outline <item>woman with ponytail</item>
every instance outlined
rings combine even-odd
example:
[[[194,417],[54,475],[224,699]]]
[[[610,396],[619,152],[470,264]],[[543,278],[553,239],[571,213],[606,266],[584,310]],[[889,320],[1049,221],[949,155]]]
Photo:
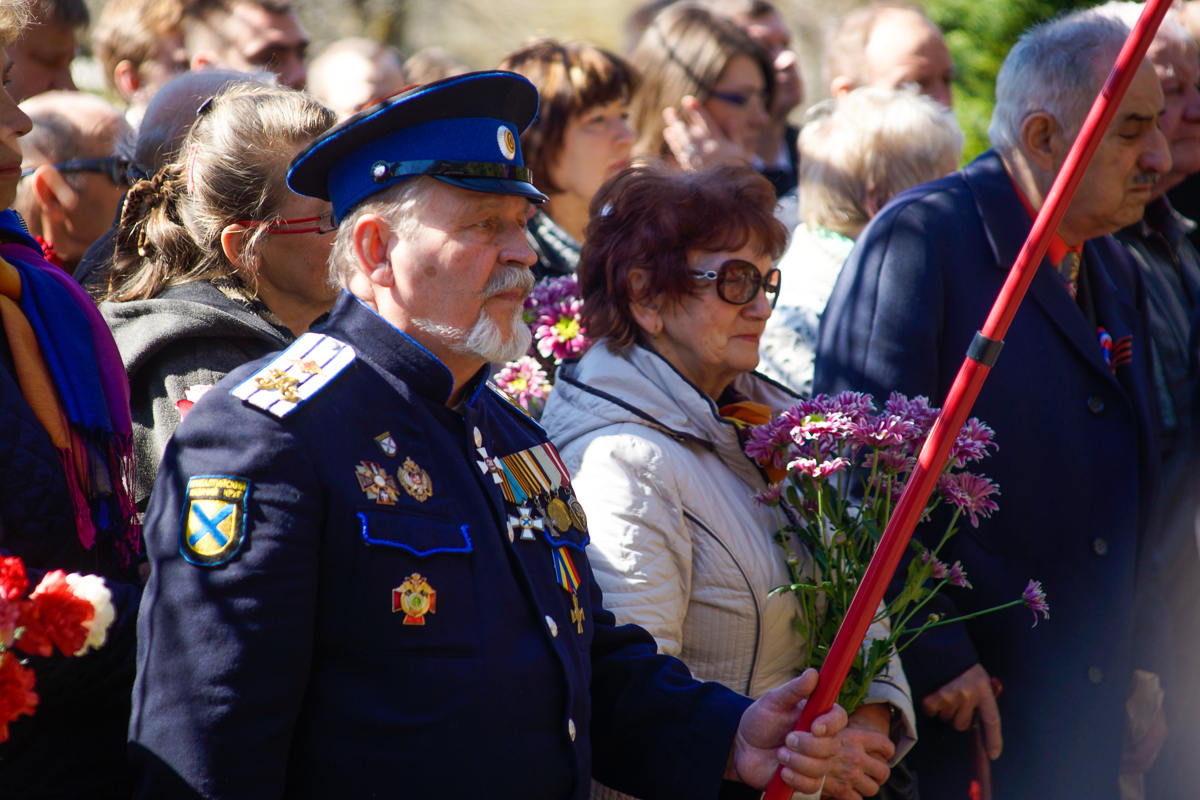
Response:
[[[117,236],[115,258],[103,314],[115,337],[131,383],[134,442],[137,455],[136,502],[145,508],[165,445],[190,407],[206,389],[239,365],[286,347],[334,304],[337,289],[328,281],[327,260],[334,238],[330,203],[294,194],[286,185],[286,171],[296,153],[337,121],[334,113],[306,94],[256,83],[236,83],[204,104],[176,159],[151,178],[138,183],[128,192]]]

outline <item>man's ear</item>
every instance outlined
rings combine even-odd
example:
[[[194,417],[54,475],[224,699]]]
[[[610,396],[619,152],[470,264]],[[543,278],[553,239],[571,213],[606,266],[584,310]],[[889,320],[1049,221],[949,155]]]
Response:
[[[136,67],[128,60],[124,60],[115,65],[113,78],[117,91],[126,102],[131,101],[135,94],[141,86],[141,81]]]
[[[634,269],[629,272],[630,294],[631,300],[629,306],[635,321],[649,336],[655,336],[661,329],[661,307],[656,297],[646,298],[644,296],[649,278],[647,271],[640,269]]]
[[[209,66],[217,65],[218,61],[215,54],[205,50],[203,50],[194,54],[191,59],[189,66],[190,71],[199,71]]]
[[[41,208],[44,216],[53,220],[61,220],[78,206],[80,200],[78,195],[66,181],[63,175],[53,165],[45,164],[36,169],[30,178],[33,182],[33,195]]]
[[[393,286],[395,281],[390,260],[391,243],[395,235],[391,226],[385,218],[376,214],[367,213],[359,216],[355,223],[353,231],[353,255],[356,261],[358,271],[362,273],[373,283],[380,286]]]
[[[1029,161],[1045,173],[1052,175],[1056,173],[1059,166],[1058,145],[1057,140],[1061,131],[1061,127],[1055,118],[1046,112],[1039,111],[1030,114],[1021,125],[1021,146]]]
[[[832,79],[830,85],[831,96],[836,100],[840,100],[857,87],[855,81],[846,76],[839,76]]]

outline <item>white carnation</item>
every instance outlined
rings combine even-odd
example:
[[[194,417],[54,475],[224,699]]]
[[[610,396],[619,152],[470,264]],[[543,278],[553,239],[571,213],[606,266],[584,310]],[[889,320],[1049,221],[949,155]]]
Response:
[[[97,649],[105,644],[108,629],[115,619],[115,610],[111,602],[111,592],[106,586],[103,578],[95,575],[84,575],[73,573],[67,575],[65,579],[74,595],[91,603],[95,610],[93,618],[88,624],[88,637],[76,656],[83,655],[90,649]]]

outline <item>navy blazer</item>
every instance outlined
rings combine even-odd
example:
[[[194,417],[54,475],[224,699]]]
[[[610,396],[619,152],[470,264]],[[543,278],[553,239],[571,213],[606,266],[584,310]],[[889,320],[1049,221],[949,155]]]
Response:
[[[1006,337],[1003,350],[972,411],[995,430],[999,451],[973,467],[999,483],[999,511],[973,529],[967,522],[942,554],[945,561],[962,560],[974,590],[953,590],[938,611],[966,613],[1017,599],[1030,578],[1043,581],[1051,617],[1034,626],[1028,610],[1015,608],[930,632],[902,654],[917,699],[939,688],[977,661],[1002,681],[1003,756],[992,768],[997,797],[1116,798],[1126,692],[1134,666],[1154,669],[1156,664],[1134,661],[1134,610],[1139,558],[1153,555],[1139,549],[1149,508],[1156,449],[1146,326],[1139,311],[1140,277],[1110,236],[1084,244],[1084,279],[1093,299],[1097,325],[1090,324],[1049,262],[1043,261]],[[1031,228],[1031,220],[997,153],[989,151],[957,173],[898,195],[866,226],[846,264],[821,321],[814,391],[865,390],[881,401],[892,391],[925,396],[940,405]],[[913,757],[925,798],[966,797],[967,736],[927,719]],[[1110,369],[1098,344],[1098,326],[1118,342],[1132,336],[1132,360]]]
[[[642,797],[715,796],[740,716],[750,701],[716,684],[696,683],[679,660],[657,655],[652,637],[636,626],[619,627],[602,605],[585,556],[586,522],[577,514],[562,533],[507,498],[492,470],[497,458],[536,450],[547,441],[542,429],[481,381],[456,410],[444,405],[454,383],[448,369],[419,345],[344,292],[326,324],[316,330],[354,347],[357,358],[289,415],[279,419],[230,393],[270,360],[255,361],[231,373],[193,407],[166,451],[146,518],[145,537],[153,570],[139,620],[139,659],[130,734],[143,797],[269,798],[392,797],[587,798],[593,776]],[[196,479],[226,482],[243,500],[201,508],[226,539],[242,535],[241,545],[206,565],[190,545],[196,506],[189,487]],[[436,594],[425,613],[409,614],[396,592],[417,572]],[[552,552],[567,549],[579,574],[579,613],[556,573]]]

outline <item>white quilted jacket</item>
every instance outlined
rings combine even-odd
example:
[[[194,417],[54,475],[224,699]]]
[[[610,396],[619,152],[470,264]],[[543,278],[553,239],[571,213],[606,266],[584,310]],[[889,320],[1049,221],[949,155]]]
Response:
[[[754,698],[794,677],[803,639],[797,627],[800,606],[791,592],[769,597],[770,590],[789,582],[783,551],[771,538],[780,525],[773,510],[755,505],[750,495],[766,486],[760,471],[742,452],[733,424],[721,418],[714,403],[655,352],[636,345],[614,355],[601,340],[579,362],[563,364],[542,420],[573,478],[573,486],[586,511],[591,539],[588,555],[605,602],[620,623],[637,623],[655,636],[660,652],[681,658],[699,679],[715,681]],[[915,722],[909,688],[897,658],[889,671],[872,685],[867,702],[890,702],[902,711],[907,733],[897,745],[896,761],[915,741]],[[778,412],[799,400],[793,393],[755,373],[744,374],[733,383],[737,392]],[[808,551],[793,542],[791,552],[811,567]]]

